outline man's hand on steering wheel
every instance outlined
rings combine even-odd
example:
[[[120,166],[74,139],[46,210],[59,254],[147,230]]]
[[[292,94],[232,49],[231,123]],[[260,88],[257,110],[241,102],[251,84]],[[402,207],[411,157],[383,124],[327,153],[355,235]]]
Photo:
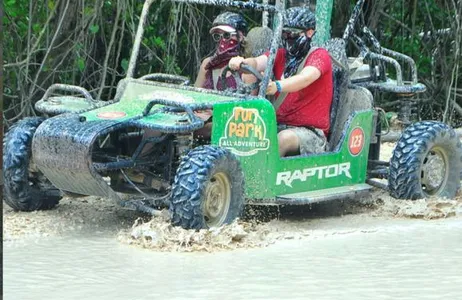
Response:
[[[231,58],[228,64],[229,68],[236,71],[240,69],[245,59],[246,58],[244,58],[240,56],[236,56],[236,57]]]
[[[226,89],[230,89],[229,88],[226,81],[226,76],[229,71],[235,79],[237,86],[237,91],[241,92],[248,93],[258,88],[260,83],[263,79],[261,74],[254,68],[244,63],[245,59],[239,56],[231,59],[226,67],[223,69],[221,77],[222,86]],[[252,83],[248,83],[244,82],[241,78],[241,73],[250,74],[256,78],[256,82]]]

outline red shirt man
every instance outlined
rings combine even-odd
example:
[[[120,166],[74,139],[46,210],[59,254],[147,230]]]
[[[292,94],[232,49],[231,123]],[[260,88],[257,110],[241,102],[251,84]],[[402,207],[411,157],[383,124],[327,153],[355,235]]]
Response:
[[[306,7],[293,7],[285,11],[282,35],[283,48],[278,50],[273,70],[276,80],[269,83],[265,94],[278,96],[281,92],[285,94],[284,99],[276,111],[278,124],[278,142],[280,156],[323,152],[327,144],[327,135],[330,129],[330,109],[332,101],[333,87],[332,66],[329,54],[326,50],[321,48],[311,50],[311,39],[315,32],[316,23],[314,14]],[[228,65],[231,69],[236,70],[240,69],[241,64],[248,64],[260,72],[266,69],[268,61],[268,54],[257,57],[245,59],[239,56],[231,59]],[[243,77],[244,81],[256,80],[254,77]],[[279,105],[280,101],[276,99],[275,106]]]
[[[311,66],[317,69],[321,72],[321,76],[311,84],[299,91],[288,93],[284,101],[277,111],[277,121],[279,123],[291,126],[314,127],[322,130],[327,137],[330,127],[330,111],[333,93],[333,79],[331,59],[329,53],[324,48],[318,48],[311,53],[305,63],[305,67]],[[274,75],[276,80],[282,80],[286,61],[286,49],[280,48],[277,53],[273,69]],[[276,97],[280,96],[278,92],[274,96]]]

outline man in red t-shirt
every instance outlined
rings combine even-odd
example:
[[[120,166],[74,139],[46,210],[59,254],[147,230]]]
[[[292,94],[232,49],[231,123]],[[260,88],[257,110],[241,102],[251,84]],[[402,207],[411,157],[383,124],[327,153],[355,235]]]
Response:
[[[330,129],[330,110],[333,93],[333,81],[332,66],[329,53],[323,48],[311,48],[311,39],[315,32],[316,23],[314,14],[306,7],[294,7],[287,10],[284,16],[284,23],[282,37],[284,47],[278,50],[273,69],[274,76],[276,80],[269,83],[266,91],[267,95],[273,95],[277,98],[282,94],[280,99],[275,101],[277,112],[279,152],[281,156],[311,153],[319,153],[324,151],[327,143],[326,137]],[[233,57],[229,63],[229,67],[234,70],[238,70],[243,63],[252,66],[261,72],[266,69],[269,52],[261,56],[252,58]]]

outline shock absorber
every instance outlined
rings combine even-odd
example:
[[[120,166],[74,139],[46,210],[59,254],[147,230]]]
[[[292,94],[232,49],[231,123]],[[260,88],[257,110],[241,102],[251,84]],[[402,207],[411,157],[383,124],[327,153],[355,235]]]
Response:
[[[174,148],[174,156],[177,158],[172,159],[172,167],[170,171],[172,173],[172,177],[173,179],[179,166],[181,161],[182,156],[186,155],[188,151],[192,149],[193,145],[193,133],[187,133],[185,134],[177,134],[175,138],[173,146]]]
[[[192,150],[193,142],[193,133],[188,133],[184,134],[176,134],[173,144],[174,150],[172,154],[174,156],[171,161],[172,161],[171,167],[168,171],[167,169],[166,172],[169,172],[172,179],[172,181],[176,174],[176,172],[180,164],[182,156],[184,156],[191,148]]]
[[[397,115],[398,119],[403,125],[405,127],[409,126],[412,122],[413,119],[415,119],[416,109],[416,100],[412,98],[415,95],[411,94],[400,94],[401,98],[399,99],[400,103],[400,107]]]
[[[193,144],[193,133],[188,133],[186,134],[177,134],[176,136],[175,143],[175,147],[176,153],[179,159],[180,158],[187,153],[187,151],[191,149]]]

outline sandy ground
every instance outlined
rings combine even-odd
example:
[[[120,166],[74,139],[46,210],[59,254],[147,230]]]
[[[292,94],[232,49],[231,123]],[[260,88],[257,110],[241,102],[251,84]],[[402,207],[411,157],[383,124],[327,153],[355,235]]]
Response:
[[[125,228],[130,227],[136,219],[143,215],[136,212],[122,209],[108,199],[96,197],[86,197],[82,198],[65,198],[61,200],[59,205],[54,209],[45,211],[23,212],[17,212],[12,209],[3,201],[3,235],[4,240],[15,239],[26,237],[31,237],[70,234],[82,232],[99,232],[110,233]]]
[[[352,215],[369,218],[404,218],[433,219],[453,217],[462,217],[462,194],[454,200],[435,199],[414,201],[404,201],[390,198],[385,191],[375,190],[370,196],[352,201],[337,201],[317,204],[309,207],[287,207],[247,208],[244,218],[233,224],[216,229],[196,231],[190,231],[171,226],[168,222],[159,218],[153,219],[137,212],[122,209],[107,199],[96,197],[64,198],[54,210],[40,211],[30,213],[14,211],[3,202],[3,239],[6,243],[11,240],[56,236],[83,235],[97,233],[116,238],[123,243],[164,251],[213,251],[219,249],[229,249],[267,246],[282,239],[300,238],[313,234],[310,223],[313,219],[341,218]],[[384,143],[381,160],[389,160],[394,144]]]

